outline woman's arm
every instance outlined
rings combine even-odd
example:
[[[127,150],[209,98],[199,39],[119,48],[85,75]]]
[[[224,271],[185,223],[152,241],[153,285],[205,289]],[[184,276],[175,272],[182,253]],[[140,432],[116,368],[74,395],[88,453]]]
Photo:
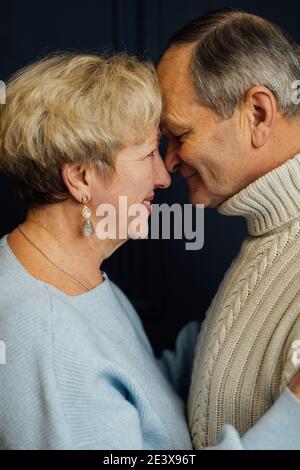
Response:
[[[165,350],[163,351],[161,356],[158,360],[159,366],[174,388],[184,401],[187,400],[191,379],[196,344],[200,328],[200,322],[192,321],[183,327],[179,333],[176,340],[175,351]]]
[[[227,425],[223,426],[216,445],[206,449],[211,450],[300,450],[300,396],[298,397],[287,387],[279,397],[272,407],[265,413],[260,420],[241,437],[232,425]],[[300,375],[298,374],[297,381],[300,382]]]

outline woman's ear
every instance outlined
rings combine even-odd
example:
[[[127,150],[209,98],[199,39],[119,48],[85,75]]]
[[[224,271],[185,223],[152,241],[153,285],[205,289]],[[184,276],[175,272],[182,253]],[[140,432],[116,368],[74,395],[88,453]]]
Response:
[[[63,163],[61,170],[61,176],[67,188],[70,193],[77,201],[81,201],[83,195],[86,195],[90,201],[91,195],[91,185],[90,170],[89,166],[84,164],[70,163]]]
[[[275,98],[272,92],[268,88],[261,86],[252,87],[246,94],[244,102],[250,115],[250,128],[252,144],[255,148],[263,147],[268,141],[274,126],[277,110],[277,106]]]

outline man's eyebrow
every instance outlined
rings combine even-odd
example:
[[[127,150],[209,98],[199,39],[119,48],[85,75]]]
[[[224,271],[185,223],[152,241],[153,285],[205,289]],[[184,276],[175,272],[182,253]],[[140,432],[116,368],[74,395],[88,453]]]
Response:
[[[166,130],[173,130],[176,132],[188,131],[190,127],[185,124],[175,121],[173,118],[169,117],[165,117],[161,122],[160,129],[161,127],[162,132],[164,132]]]

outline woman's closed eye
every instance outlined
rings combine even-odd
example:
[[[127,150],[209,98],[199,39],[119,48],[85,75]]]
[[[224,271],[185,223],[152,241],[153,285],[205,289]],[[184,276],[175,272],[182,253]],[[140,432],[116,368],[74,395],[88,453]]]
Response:
[[[155,153],[159,150],[157,149],[155,149],[149,153],[146,157],[147,158],[154,158],[155,157]]]

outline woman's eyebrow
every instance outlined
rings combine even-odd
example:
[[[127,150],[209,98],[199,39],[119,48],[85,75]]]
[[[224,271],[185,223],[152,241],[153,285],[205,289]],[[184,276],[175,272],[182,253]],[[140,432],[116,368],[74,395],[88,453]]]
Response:
[[[153,140],[149,146],[152,150],[146,150],[146,152],[142,152],[148,154],[155,151],[160,143],[161,137],[162,139],[162,134],[160,130],[159,129],[157,137],[154,139]]]
[[[160,128],[159,127],[157,134],[157,135],[153,140],[151,144],[151,145],[153,144],[154,145],[161,140],[162,136],[162,132]]]

